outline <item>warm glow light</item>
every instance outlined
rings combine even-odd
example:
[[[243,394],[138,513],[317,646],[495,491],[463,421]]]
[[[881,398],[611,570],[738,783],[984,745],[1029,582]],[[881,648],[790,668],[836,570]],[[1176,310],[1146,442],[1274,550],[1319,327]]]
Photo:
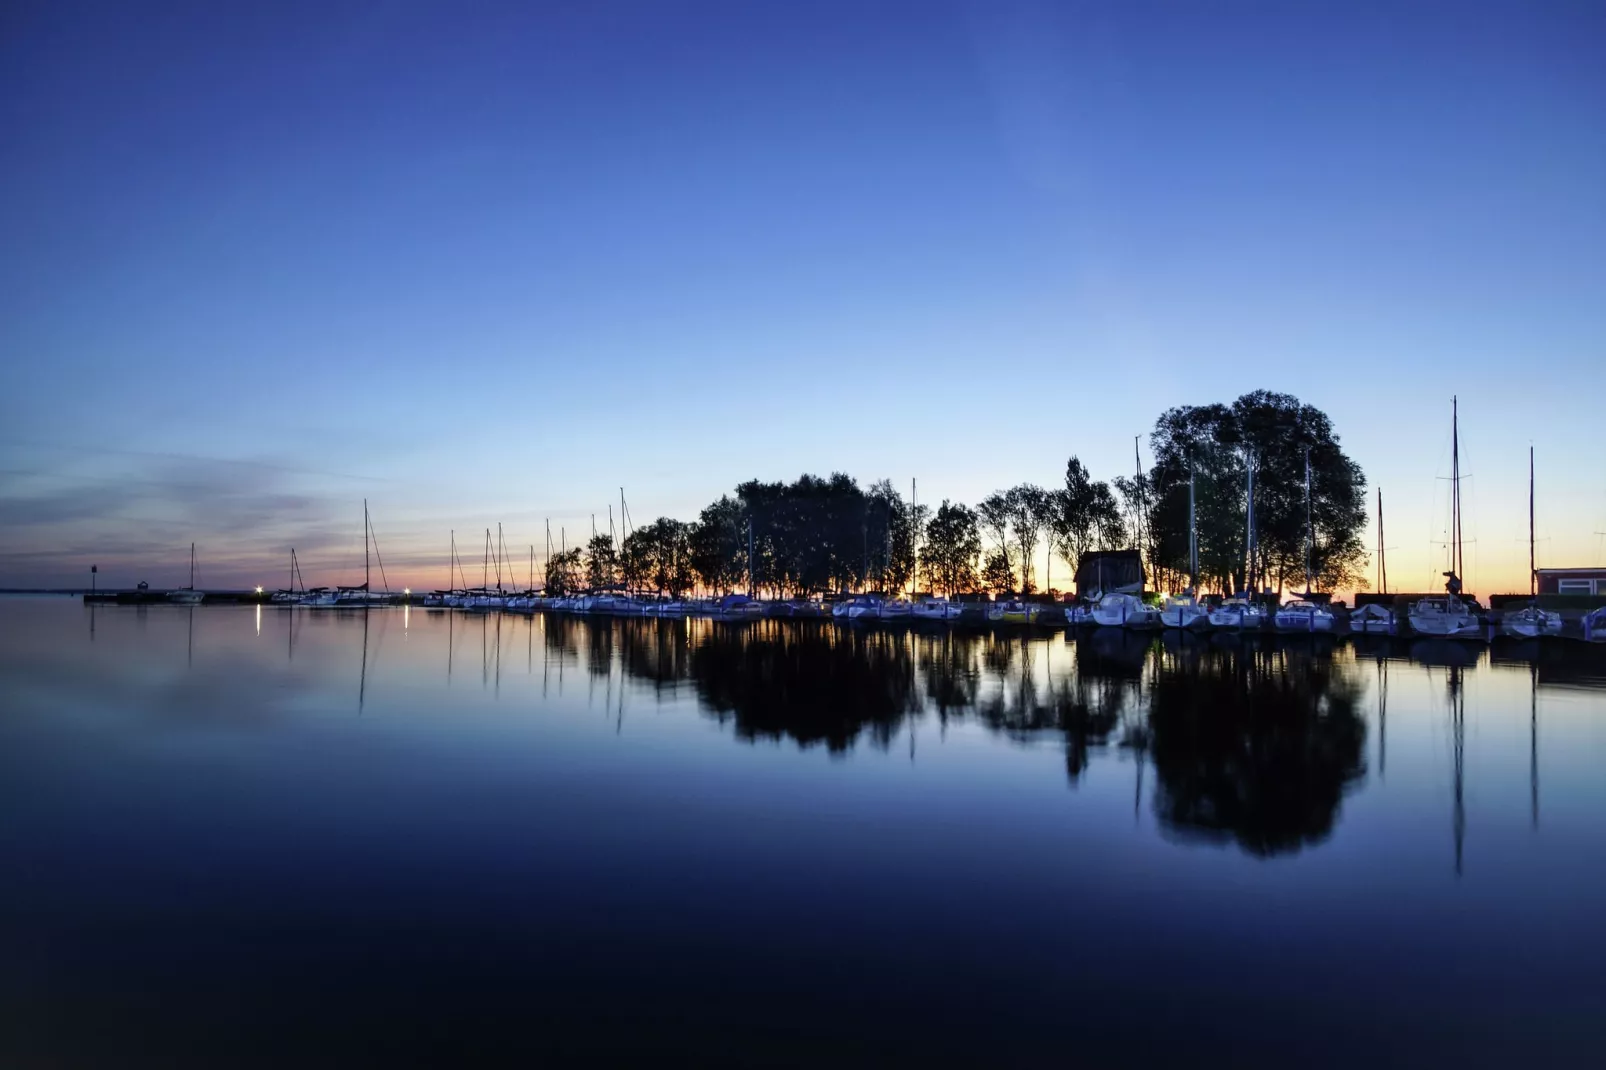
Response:
[[[410,588],[404,588],[404,595],[410,595]]]
[[[262,586],[258,585],[255,589],[255,593],[260,595],[264,590]]]

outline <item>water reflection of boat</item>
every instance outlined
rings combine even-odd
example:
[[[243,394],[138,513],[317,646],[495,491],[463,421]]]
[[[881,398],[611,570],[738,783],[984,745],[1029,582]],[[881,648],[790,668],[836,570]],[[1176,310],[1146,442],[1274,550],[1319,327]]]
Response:
[[[1442,637],[1420,639],[1410,644],[1409,653],[1411,660],[1423,665],[1456,668],[1474,668],[1481,657],[1481,649]]]

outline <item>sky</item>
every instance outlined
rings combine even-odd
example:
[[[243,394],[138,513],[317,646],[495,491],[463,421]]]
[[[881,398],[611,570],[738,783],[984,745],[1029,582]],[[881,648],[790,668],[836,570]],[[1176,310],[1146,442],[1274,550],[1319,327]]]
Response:
[[[1275,389],[1322,408],[1384,502],[1391,587],[1426,590],[1443,567],[1452,395],[1459,396],[1468,589],[1518,592],[1527,586],[1527,449],[1535,448],[1540,565],[1606,564],[1606,465],[1600,461],[1606,374],[1606,7],[1595,4],[730,3],[133,5],[9,3],[0,14],[0,586],[83,585],[94,562],[103,586],[182,584],[196,542],[199,586],[282,585],[293,545],[308,583],[361,582],[363,500],[368,502],[390,586],[443,586],[450,532],[472,560],[498,522],[518,556],[544,551],[546,522],[571,545],[625,493],[633,521],[695,513],[741,481],[840,471],[967,503],[1023,480],[1055,486],[1074,453],[1101,479],[1131,471],[1133,443],[1164,409]]]

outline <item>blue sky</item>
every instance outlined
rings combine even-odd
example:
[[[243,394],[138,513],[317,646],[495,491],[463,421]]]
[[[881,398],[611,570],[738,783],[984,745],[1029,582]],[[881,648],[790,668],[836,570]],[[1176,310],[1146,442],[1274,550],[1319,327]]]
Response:
[[[1448,465],[1449,395],[1461,394],[1473,588],[1522,587],[1526,565],[1526,448],[1539,452],[1541,562],[1598,563],[1606,506],[1599,430],[1606,379],[1606,9],[1587,4],[1241,5],[864,4],[310,5],[48,5],[8,7],[0,43],[0,585],[75,583],[92,560],[117,584],[181,579],[193,538],[214,583],[276,582],[292,544],[321,583],[350,577],[364,495],[403,583],[443,583],[447,531],[470,543],[501,520],[512,544],[542,543],[545,518],[573,534],[626,490],[634,518],[687,517],[740,480],[842,470],[969,502],[1019,480],[1055,483],[1073,452],[1103,478],[1130,470],[1132,441],[1168,405],[1227,401],[1255,387],[1288,391],[1330,412],[1348,449],[1387,497],[1391,580],[1419,587],[1431,577]]]

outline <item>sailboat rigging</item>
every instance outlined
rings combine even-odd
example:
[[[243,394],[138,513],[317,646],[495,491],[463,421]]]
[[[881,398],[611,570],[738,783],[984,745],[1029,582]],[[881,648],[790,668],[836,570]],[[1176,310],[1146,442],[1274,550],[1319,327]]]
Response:
[[[195,590],[195,545],[192,541],[190,549],[189,581],[188,586],[167,592],[167,600],[178,604],[193,605],[201,603],[205,597],[204,592]]]
[[[1274,625],[1279,631],[1330,632],[1334,629],[1335,617],[1331,610],[1313,601],[1311,589],[1314,581],[1314,532],[1310,446],[1304,449],[1305,479],[1305,502],[1307,515],[1305,589],[1301,597],[1278,608],[1274,616]]]
[[[1471,605],[1462,599],[1462,579],[1464,564],[1461,517],[1458,418],[1458,398],[1452,398],[1452,451],[1450,547],[1450,568],[1446,573],[1445,596],[1424,598],[1412,607],[1409,616],[1412,629],[1424,635],[1473,639],[1481,638],[1480,625]]]
[[[1530,445],[1530,488],[1528,505],[1529,523],[1530,595],[1529,605],[1516,611],[1505,613],[1501,621],[1501,630],[1505,635],[1523,638],[1535,638],[1548,635],[1559,635],[1562,629],[1562,621],[1559,613],[1542,610],[1537,604],[1537,575],[1535,553],[1535,499],[1534,450]]]

